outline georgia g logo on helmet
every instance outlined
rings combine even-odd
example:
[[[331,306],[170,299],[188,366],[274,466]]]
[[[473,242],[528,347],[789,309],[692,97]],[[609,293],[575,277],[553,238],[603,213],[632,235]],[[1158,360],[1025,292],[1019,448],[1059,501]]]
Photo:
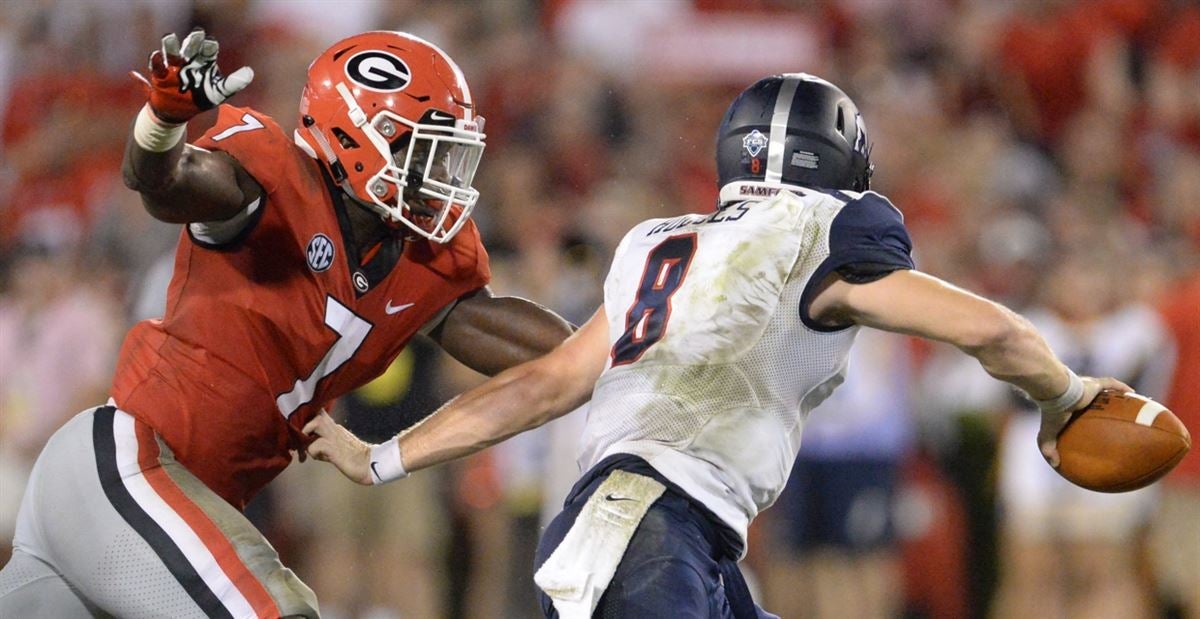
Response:
[[[393,92],[403,90],[411,81],[411,71],[405,62],[393,54],[377,50],[370,50],[357,53],[348,60],[345,66],[345,71],[348,77],[355,83],[368,89],[380,92]]]

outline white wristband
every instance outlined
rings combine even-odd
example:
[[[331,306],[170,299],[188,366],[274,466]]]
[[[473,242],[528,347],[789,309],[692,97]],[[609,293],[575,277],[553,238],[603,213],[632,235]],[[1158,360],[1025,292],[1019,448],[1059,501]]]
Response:
[[[370,460],[371,478],[374,485],[384,484],[397,479],[401,479],[408,476],[403,464],[397,436],[383,443],[372,446],[370,453]]]
[[[164,122],[156,117],[148,104],[145,104],[136,119],[133,131],[134,140],[142,149],[153,152],[165,152],[174,147],[186,134],[186,123],[177,124]]]
[[[1058,414],[1069,410],[1083,396],[1084,388],[1083,382],[1079,376],[1068,367],[1069,383],[1065,392],[1056,398],[1048,400],[1034,400],[1044,414]]]

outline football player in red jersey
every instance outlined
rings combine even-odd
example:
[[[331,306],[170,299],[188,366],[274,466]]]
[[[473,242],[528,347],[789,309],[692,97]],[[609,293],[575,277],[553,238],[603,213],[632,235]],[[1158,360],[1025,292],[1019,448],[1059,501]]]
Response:
[[[171,34],[151,57],[147,102],[132,128],[123,166],[127,186],[140,192],[148,212],[160,220],[184,224],[163,319],[140,322],[128,333],[117,365],[111,401],[75,417],[51,438],[34,468],[20,511],[12,559],[0,574],[0,617],[146,616],[197,617],[317,617],[316,599],[240,512],[248,500],[281,471],[307,442],[300,429],[331,400],[379,376],[416,333],[425,333],[465,365],[489,375],[548,352],[570,333],[570,324],[535,303],[490,294],[488,259],[470,215],[479,193],[470,185],[484,146],[483,127],[460,69],[440,48],[399,32],[368,32],[340,41],[311,63],[300,105],[299,128],[291,138],[270,118],[250,109],[222,105],[216,125],[194,144],[184,143],[185,122],[243,89],[254,77],[249,67],[225,76],[217,69],[218,42],[195,30],[181,41]]]

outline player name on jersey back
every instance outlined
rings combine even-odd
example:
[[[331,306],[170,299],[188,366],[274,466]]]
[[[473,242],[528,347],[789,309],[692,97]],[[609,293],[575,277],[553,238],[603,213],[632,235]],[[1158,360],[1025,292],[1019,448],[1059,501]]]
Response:
[[[748,213],[752,202],[743,202],[725,207],[707,215],[698,215],[690,214],[662,221],[649,229],[644,235],[649,236],[669,232],[691,225],[697,225],[713,223],[733,222],[738,221]]]

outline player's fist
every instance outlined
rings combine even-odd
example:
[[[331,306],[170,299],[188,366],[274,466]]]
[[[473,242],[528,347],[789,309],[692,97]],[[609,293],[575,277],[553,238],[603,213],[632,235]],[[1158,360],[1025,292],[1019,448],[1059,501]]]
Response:
[[[216,61],[219,47],[216,40],[206,37],[203,30],[195,29],[181,41],[172,33],[163,37],[161,47],[149,56],[149,79],[135,72],[131,74],[146,85],[150,106],[159,119],[172,123],[181,123],[206,110],[213,108],[247,86],[255,76],[251,68],[243,67],[226,76],[222,75]]]

